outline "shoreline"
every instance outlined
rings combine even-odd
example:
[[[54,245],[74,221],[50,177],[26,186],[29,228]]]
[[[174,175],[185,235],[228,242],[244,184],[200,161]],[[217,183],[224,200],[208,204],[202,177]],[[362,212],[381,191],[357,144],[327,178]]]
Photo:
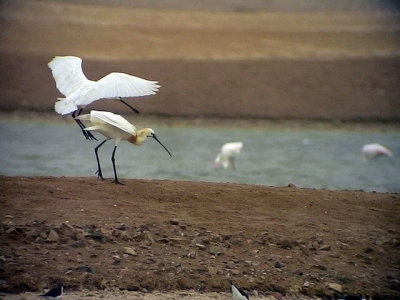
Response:
[[[151,114],[141,114],[139,115],[128,112],[120,114],[131,119],[138,119],[142,123],[154,123],[166,126],[183,127],[187,126],[220,127],[231,127],[265,129],[306,129],[339,130],[362,131],[368,130],[375,131],[400,131],[400,120],[356,120],[306,119],[288,118],[284,119],[258,118],[234,117],[209,117],[175,116]],[[2,110],[0,114],[1,119],[5,120],[42,121],[54,121],[67,122],[73,124],[73,119],[69,116],[62,116],[50,111],[16,110]],[[90,112],[90,109],[85,110]]]
[[[287,190],[293,189],[299,191],[309,192],[334,193],[363,193],[377,195],[392,195],[393,197],[400,196],[400,192],[391,192],[369,191],[361,189],[332,189],[308,187],[301,187],[291,183],[280,186],[260,184],[233,182],[225,181],[227,182],[218,182],[199,180],[200,181],[190,180],[168,179],[133,178],[129,178],[125,177],[120,180],[131,182],[147,182],[151,184],[151,182],[157,182],[169,184],[180,184],[187,185],[194,184],[214,185],[223,187],[228,186],[240,187],[249,189],[256,188],[266,189]],[[112,183],[113,177],[106,177],[102,180],[97,179],[96,176],[65,176],[43,175],[14,175],[0,174],[0,179],[5,178],[9,178],[15,180],[21,179],[22,180],[29,179],[34,180],[36,179],[40,181],[48,179],[51,180],[78,180],[80,183],[86,180],[91,181],[97,181],[106,184],[111,184],[111,186],[119,186]]]

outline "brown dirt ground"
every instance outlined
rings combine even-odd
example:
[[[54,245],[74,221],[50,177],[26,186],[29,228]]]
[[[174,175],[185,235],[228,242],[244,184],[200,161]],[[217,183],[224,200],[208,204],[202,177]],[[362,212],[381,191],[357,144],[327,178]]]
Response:
[[[118,288],[133,291],[148,291],[193,290],[203,292],[229,292],[228,279],[232,279],[253,294],[257,292],[266,295],[273,293],[297,295],[331,295],[335,292],[327,286],[333,283],[339,284],[345,294],[366,294],[378,299],[395,299],[399,297],[400,196],[396,194],[369,193],[358,191],[336,191],[229,184],[159,180],[124,180],[125,186],[112,184],[110,180],[102,181],[92,178],[17,177],[2,176],[0,182],[1,223],[0,290],[10,292],[39,291],[61,280],[69,290]]]

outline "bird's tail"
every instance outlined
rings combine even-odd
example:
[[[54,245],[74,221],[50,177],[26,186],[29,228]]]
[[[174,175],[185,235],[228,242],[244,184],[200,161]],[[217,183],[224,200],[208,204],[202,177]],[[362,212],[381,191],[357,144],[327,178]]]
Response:
[[[65,98],[58,98],[58,100],[55,104],[55,111],[60,114],[63,115],[68,114],[77,110],[78,108],[76,104],[71,101],[66,101]]]

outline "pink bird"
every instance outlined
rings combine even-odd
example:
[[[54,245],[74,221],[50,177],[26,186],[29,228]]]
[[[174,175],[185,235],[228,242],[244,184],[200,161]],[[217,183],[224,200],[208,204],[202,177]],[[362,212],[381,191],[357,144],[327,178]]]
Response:
[[[362,156],[364,161],[369,161],[378,157],[386,155],[386,156],[391,157],[393,156],[393,153],[386,147],[380,144],[376,143],[370,143],[372,144],[367,144],[363,146],[361,152],[362,152]]]

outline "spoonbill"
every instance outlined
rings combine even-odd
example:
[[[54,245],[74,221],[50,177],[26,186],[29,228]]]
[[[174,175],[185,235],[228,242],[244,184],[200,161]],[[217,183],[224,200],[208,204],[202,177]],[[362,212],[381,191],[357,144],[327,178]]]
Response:
[[[156,94],[160,86],[157,81],[151,81],[127,74],[114,72],[107,75],[97,81],[88,80],[82,70],[82,59],[75,56],[55,56],[48,64],[56,83],[56,87],[66,98],[59,98],[55,105],[55,111],[62,115],[71,114],[80,127],[86,139],[96,139],[91,133],[83,130],[84,126],[80,120],[75,117],[80,115],[84,107],[100,99],[109,98],[116,99],[130,108],[137,113],[140,112],[127,103],[121,98],[128,97],[136,97]]]
[[[386,147],[380,144],[376,143],[371,143],[363,146],[361,152],[362,152],[362,156],[364,161],[368,161],[377,158],[377,157],[387,155],[385,156],[392,157],[393,153]]]
[[[114,139],[115,141],[115,146],[111,157],[114,173],[114,183],[123,184],[118,180],[115,163],[115,154],[117,147],[122,140],[125,140],[135,145],[139,146],[143,144],[149,136],[150,137],[154,138],[166,151],[172,157],[170,152],[161,142],[157,137],[153,129],[149,128],[145,128],[137,131],[136,127],[121,116],[110,112],[93,110],[89,113],[74,117],[80,120],[89,120],[92,126],[84,128],[85,131],[94,131],[100,133],[107,138],[94,148],[98,167],[96,173],[100,179],[104,180],[98,155],[98,150],[107,140]]]
[[[249,298],[248,294],[239,288],[235,286],[232,282],[233,281],[230,281],[232,294],[232,298],[236,300],[248,300]]]
[[[50,289],[47,293],[41,295],[39,296],[47,298],[52,299],[58,299],[62,297],[63,293],[63,288],[62,284],[57,285],[59,286]]]
[[[223,169],[227,169],[230,165],[234,171],[236,169],[235,164],[235,159],[241,152],[243,148],[243,143],[241,142],[230,142],[223,145],[220,152],[217,156],[214,161],[214,168],[217,169],[222,165]]]

